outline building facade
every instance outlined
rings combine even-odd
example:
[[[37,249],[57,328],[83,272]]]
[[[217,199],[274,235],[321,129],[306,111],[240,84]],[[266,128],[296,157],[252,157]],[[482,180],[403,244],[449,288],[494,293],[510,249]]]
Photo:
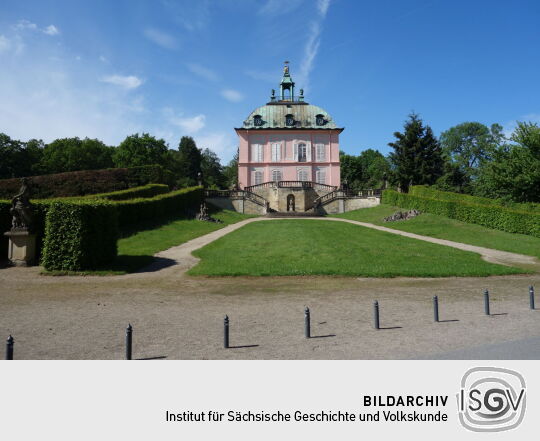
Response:
[[[287,183],[310,182],[336,188],[340,186],[339,134],[343,131],[326,111],[320,107],[307,103],[304,99],[302,88],[299,94],[295,96],[295,84],[290,75],[288,65],[285,65],[278,95],[273,91],[269,102],[251,112],[240,128],[235,129],[239,139],[238,185],[240,189],[250,188],[272,182],[284,187]]]

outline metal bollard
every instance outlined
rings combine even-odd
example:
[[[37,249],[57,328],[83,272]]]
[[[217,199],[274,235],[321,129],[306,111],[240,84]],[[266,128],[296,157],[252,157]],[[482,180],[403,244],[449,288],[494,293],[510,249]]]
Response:
[[[434,316],[434,320],[435,322],[439,322],[439,311],[438,296],[434,296],[433,299]]]
[[[305,338],[311,338],[310,321],[310,311],[308,307],[305,307],[304,324]]]
[[[530,309],[533,310],[535,309],[535,299],[534,288],[535,287],[531,286],[529,288],[530,305]]]
[[[379,311],[379,306],[378,301],[375,301],[373,306],[374,322],[374,328],[378,330],[379,328],[380,330]]]
[[[489,295],[489,291],[486,289],[484,292],[484,303],[485,315],[490,315],[490,308]]]
[[[133,329],[131,324],[128,324],[128,326],[126,329],[126,360],[132,360],[132,339]]]
[[[227,315],[224,318],[224,348],[229,348],[229,319]]]
[[[13,356],[14,340],[12,336],[10,335],[9,334],[6,345],[6,355],[5,359],[8,360],[13,360]]]

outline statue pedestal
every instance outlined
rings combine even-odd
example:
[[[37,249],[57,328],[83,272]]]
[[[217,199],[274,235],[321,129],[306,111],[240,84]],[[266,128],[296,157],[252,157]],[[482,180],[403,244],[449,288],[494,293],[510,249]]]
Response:
[[[35,263],[36,251],[36,235],[24,230],[12,230],[3,234],[9,238],[8,258],[13,266],[30,266]]]

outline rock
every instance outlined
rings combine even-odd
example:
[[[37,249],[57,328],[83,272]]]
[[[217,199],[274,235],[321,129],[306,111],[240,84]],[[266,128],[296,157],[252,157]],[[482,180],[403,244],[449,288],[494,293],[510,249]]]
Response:
[[[403,212],[399,211],[390,216],[384,218],[383,221],[386,222],[390,222],[402,220],[407,220],[413,218],[417,216],[422,213],[418,210],[414,209],[409,211]]]

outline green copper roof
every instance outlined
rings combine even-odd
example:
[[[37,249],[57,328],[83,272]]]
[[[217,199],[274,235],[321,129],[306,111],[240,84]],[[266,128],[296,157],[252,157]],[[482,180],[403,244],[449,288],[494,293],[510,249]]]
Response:
[[[244,122],[242,128],[247,129],[338,129],[336,123],[326,111],[320,107],[303,102],[273,102],[255,109]],[[292,115],[293,125],[287,125],[287,115]],[[323,124],[317,124],[317,118],[319,115],[319,122]],[[256,119],[260,120],[260,125],[258,125]]]

